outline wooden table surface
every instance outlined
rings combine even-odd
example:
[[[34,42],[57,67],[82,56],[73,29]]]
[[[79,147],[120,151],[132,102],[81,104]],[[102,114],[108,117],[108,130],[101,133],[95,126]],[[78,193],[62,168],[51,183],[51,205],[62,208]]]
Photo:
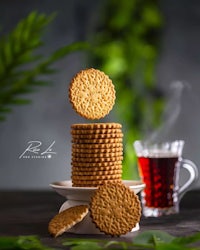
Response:
[[[78,235],[70,233],[66,233],[62,236],[56,239],[52,238],[48,233],[47,229],[49,220],[56,214],[65,200],[65,198],[52,191],[0,191],[0,236],[34,235],[38,235],[43,242],[49,246],[58,246],[61,239],[68,237],[78,237],[89,238],[93,237],[109,239],[110,236],[100,235]],[[183,198],[180,204],[180,213],[176,215],[165,216],[157,218],[141,218],[140,226],[140,230],[136,233],[154,229],[159,230],[163,230],[175,236],[182,236],[194,233],[200,231],[200,190],[194,190],[188,192]],[[128,237],[135,237],[132,233],[128,236],[123,236],[119,238],[128,240]]]

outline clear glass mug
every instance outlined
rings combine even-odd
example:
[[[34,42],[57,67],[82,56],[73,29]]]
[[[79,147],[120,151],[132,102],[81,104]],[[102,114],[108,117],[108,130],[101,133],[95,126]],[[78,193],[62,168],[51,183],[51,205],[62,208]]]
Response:
[[[163,215],[173,214],[179,212],[179,203],[181,199],[191,185],[198,177],[198,170],[195,164],[191,161],[186,159],[182,159],[182,152],[184,145],[184,140],[175,140],[177,141],[158,143],[151,143],[143,141],[134,141],[134,147],[138,160],[138,168],[140,176],[146,186],[141,195],[143,211],[143,215],[147,217],[151,216],[156,217]],[[180,170],[184,167],[189,173],[189,177],[187,181],[181,186],[179,186],[179,180]]]

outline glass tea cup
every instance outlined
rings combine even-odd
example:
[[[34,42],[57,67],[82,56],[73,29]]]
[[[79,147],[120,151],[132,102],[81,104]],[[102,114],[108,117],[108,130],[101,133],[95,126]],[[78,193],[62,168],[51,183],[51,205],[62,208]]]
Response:
[[[184,140],[175,140],[177,141],[158,143],[151,143],[143,141],[134,141],[134,147],[138,160],[138,166],[139,174],[146,186],[144,190],[141,193],[142,204],[143,210],[143,215],[147,217],[157,217],[163,215],[173,214],[179,212],[179,203],[181,199],[191,185],[198,177],[198,170],[195,164],[191,161],[186,159],[182,159],[182,152],[184,144]],[[181,186],[179,186],[179,181],[180,171],[182,168],[186,169],[189,173],[189,177],[187,181]]]

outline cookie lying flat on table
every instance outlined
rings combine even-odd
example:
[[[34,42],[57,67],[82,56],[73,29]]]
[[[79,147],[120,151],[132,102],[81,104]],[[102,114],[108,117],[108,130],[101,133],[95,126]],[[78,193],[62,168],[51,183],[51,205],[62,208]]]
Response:
[[[95,69],[91,68],[84,70],[80,71],[72,80],[69,87],[69,99],[75,111],[80,115],[85,118],[90,119],[99,119],[105,117],[112,109],[115,102],[115,89],[111,79],[102,71]]]
[[[49,233],[53,236],[56,237],[62,234],[74,226],[74,225],[83,220],[88,213],[89,209],[87,205],[81,205],[77,206],[71,207],[61,212],[53,217],[49,223],[48,228]]]
[[[136,225],[139,221],[141,216],[141,207],[140,202],[137,195],[121,182],[122,183],[115,183],[109,182],[99,186],[99,187],[94,194],[91,199],[90,206],[91,217],[97,228],[101,231],[108,235],[117,236],[125,234],[131,231]]]

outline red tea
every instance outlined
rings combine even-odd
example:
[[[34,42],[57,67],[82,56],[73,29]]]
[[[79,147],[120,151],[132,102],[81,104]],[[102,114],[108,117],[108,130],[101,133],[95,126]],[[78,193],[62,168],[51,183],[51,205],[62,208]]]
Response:
[[[143,192],[145,201],[145,206],[155,208],[165,208],[173,206],[174,202],[176,202],[177,196],[177,190],[178,186],[174,176],[177,176],[178,166],[178,157],[168,157],[138,157],[139,170],[144,182],[147,185]]]

